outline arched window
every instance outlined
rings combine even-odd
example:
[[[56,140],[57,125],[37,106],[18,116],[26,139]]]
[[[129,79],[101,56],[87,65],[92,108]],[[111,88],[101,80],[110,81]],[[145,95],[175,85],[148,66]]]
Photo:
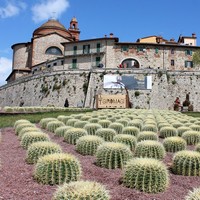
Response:
[[[54,47],[50,47],[46,50],[45,54],[56,55],[62,55],[62,51],[57,47],[53,46]]]
[[[125,60],[121,63],[120,67],[123,68],[139,68],[139,62],[137,60],[130,58]]]

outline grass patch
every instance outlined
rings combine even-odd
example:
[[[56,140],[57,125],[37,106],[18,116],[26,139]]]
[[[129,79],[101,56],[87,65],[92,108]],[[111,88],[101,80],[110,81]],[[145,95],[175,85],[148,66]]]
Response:
[[[55,118],[60,115],[63,115],[67,116],[67,115],[83,113],[85,111],[77,112],[71,112],[61,111],[55,112],[56,111],[52,112],[46,112],[40,113],[24,114],[26,113],[20,114],[11,114],[1,115],[0,118],[0,128],[11,127],[14,125],[15,121],[22,119],[26,119],[30,121],[32,123],[37,123],[43,118],[51,117],[55,117]]]
[[[196,117],[200,117],[200,112],[186,112],[182,113],[185,114],[189,116]]]

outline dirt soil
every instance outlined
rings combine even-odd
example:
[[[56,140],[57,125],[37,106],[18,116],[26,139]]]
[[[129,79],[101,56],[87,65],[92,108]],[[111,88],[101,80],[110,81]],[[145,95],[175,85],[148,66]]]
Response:
[[[41,185],[34,181],[33,176],[34,165],[28,165],[25,161],[26,155],[26,151],[20,146],[20,142],[14,132],[14,128],[5,128],[1,130],[2,136],[2,140],[0,144],[0,157],[1,161],[0,178],[0,200],[49,200],[52,198],[53,194],[58,186]],[[64,152],[70,153],[76,156],[80,160],[82,168],[82,180],[91,180],[96,181],[104,185],[109,191],[112,200],[184,200],[184,197],[187,195],[188,191],[200,186],[200,177],[191,177],[174,175],[170,171],[170,185],[165,192],[156,194],[150,194],[127,188],[120,184],[120,180],[122,176],[122,170],[120,169],[112,170],[101,168],[95,165],[95,156],[83,156],[75,151],[75,146],[63,142],[63,138],[54,135],[48,132],[48,133],[52,140],[61,146]],[[164,161],[169,167],[172,162],[173,153],[167,153]]]

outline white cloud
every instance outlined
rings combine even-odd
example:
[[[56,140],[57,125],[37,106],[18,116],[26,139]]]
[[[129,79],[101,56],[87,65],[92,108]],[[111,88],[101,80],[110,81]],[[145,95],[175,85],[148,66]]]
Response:
[[[40,4],[36,4],[32,9],[33,15],[33,21],[37,23],[41,21],[46,20],[52,17],[58,18],[62,13],[66,11],[66,10],[69,6],[69,1],[67,0],[43,0]]]
[[[15,16],[19,14],[21,10],[25,10],[27,6],[26,5],[24,2],[19,2],[15,4],[13,3],[9,3],[4,7],[0,7],[0,18],[7,18]]]
[[[6,81],[5,81],[7,77],[8,77],[12,70],[12,60],[5,57],[0,57],[0,85],[6,84]]]

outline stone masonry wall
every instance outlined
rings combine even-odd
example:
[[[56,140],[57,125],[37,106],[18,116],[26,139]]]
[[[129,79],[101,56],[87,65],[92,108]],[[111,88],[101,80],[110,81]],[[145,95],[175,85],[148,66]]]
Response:
[[[169,71],[148,69],[144,70],[107,70],[100,69],[91,71],[80,70],[66,71],[46,72],[28,77],[22,78],[12,83],[0,87],[0,106],[19,106],[20,100],[24,100],[24,106],[45,106],[50,105],[59,106],[63,106],[66,98],[68,98],[70,107],[76,107],[82,104],[86,107],[95,108],[95,94],[118,94],[125,93],[125,90],[121,89],[103,89],[103,76],[106,74],[119,74],[129,76],[133,76],[137,78],[147,76],[145,75],[152,76],[152,90],[129,90],[129,98],[133,105],[133,108],[172,109],[176,97],[179,96],[182,103],[184,101],[187,93],[190,93],[190,100],[194,106],[194,111],[200,111],[200,90],[199,86],[200,78],[200,72],[175,72]]]

